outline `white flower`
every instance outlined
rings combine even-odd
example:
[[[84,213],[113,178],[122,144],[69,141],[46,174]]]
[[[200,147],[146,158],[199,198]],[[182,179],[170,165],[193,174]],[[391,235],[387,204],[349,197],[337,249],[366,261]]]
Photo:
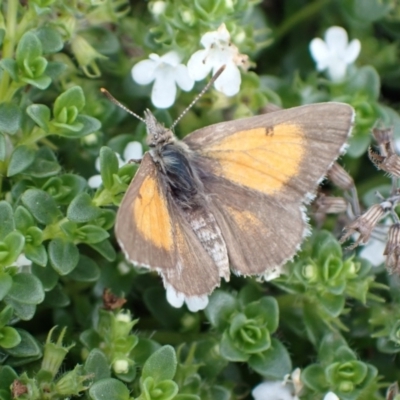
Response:
[[[340,399],[336,394],[332,392],[328,392],[324,397],[323,400],[340,400]]]
[[[262,383],[258,385],[253,389],[252,394],[255,400],[299,400],[298,394],[302,391],[303,385],[300,378],[301,374],[301,370],[297,367],[291,374],[287,374],[282,381],[267,381]]]
[[[377,267],[381,265],[385,260],[384,251],[387,244],[383,241],[378,239],[372,238],[362,247],[362,249],[359,254],[360,257],[365,259],[369,261],[373,267]]]
[[[121,167],[126,164],[133,159],[141,159],[143,154],[142,144],[136,141],[128,143],[124,150],[123,158],[117,153],[115,153],[118,159],[119,167]],[[96,189],[102,184],[102,179],[100,174],[98,174],[93,176],[88,179],[88,183],[89,187]],[[95,166],[96,170],[100,172],[100,159],[98,156],[95,162]]]
[[[333,26],[326,31],[325,36],[325,41],[319,38],[313,39],[310,44],[310,50],[312,57],[316,62],[318,71],[328,70],[328,74],[332,81],[341,81],[345,77],[347,66],[353,63],[359,55],[361,48],[360,40],[355,39],[348,43],[348,36],[346,30],[337,26]]]
[[[294,394],[292,388],[284,382],[278,381],[268,381],[260,384],[255,387],[252,392],[253,398],[256,400],[299,400],[298,395]]]
[[[32,266],[32,261],[26,258],[25,254],[23,253],[22,252],[14,263],[15,267],[16,266],[21,270],[25,268],[23,267],[28,267]]]
[[[182,293],[178,292],[169,284],[165,283],[166,293],[167,300],[172,307],[178,308],[182,307],[185,302],[190,311],[195,312],[202,310],[208,305],[209,300],[207,295],[199,296],[193,296],[187,297]]]
[[[223,93],[227,96],[233,96],[239,92],[241,81],[241,77],[238,65],[246,69],[248,68],[248,56],[240,54],[238,48],[230,42],[230,35],[224,23],[216,31],[208,32],[202,36],[201,43],[205,48],[194,53],[189,60],[188,65],[188,70],[191,77],[196,81],[204,79],[211,71],[213,75],[225,64],[225,69],[217,79],[214,84],[215,88]]]
[[[176,84],[184,91],[189,91],[193,88],[194,80],[190,77],[186,66],[180,63],[181,59],[180,55],[175,51],[171,51],[160,57],[160,56],[154,53],[149,55],[149,59],[141,61],[132,68],[132,77],[138,84],[145,85],[149,84],[154,81],[151,97],[152,103],[158,108],[167,108],[173,105],[177,91]]]

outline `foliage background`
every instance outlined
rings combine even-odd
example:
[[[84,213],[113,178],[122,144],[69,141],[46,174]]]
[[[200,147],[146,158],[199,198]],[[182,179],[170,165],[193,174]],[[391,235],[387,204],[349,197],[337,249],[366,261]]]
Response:
[[[122,0],[75,1],[35,0],[21,2],[11,0],[1,2],[0,29],[1,54],[0,71],[0,399],[63,399],[79,395],[90,399],[250,399],[252,388],[264,380],[281,380],[295,368],[302,368],[300,399],[322,399],[330,390],[342,399],[384,399],[386,386],[399,379],[400,323],[398,277],[341,248],[337,239],[347,217],[328,216],[305,246],[296,260],[287,267],[287,274],[269,284],[235,277],[212,295],[207,311],[196,313],[169,307],[159,277],[126,267],[114,240],[113,229],[116,208],[136,168],[132,163],[119,168],[115,152],[122,154],[125,145],[133,139],[145,143],[145,127],[102,96],[98,88],[105,87],[138,114],[151,105],[150,88],[134,84],[129,73],[133,65],[153,52],[160,54],[179,48],[185,61],[199,48],[201,35],[225,23],[241,53],[249,54],[254,67],[242,75],[241,92],[230,99],[211,89],[183,119],[175,131],[179,137],[210,123],[256,114],[269,103],[285,108],[314,102],[336,100],[354,105],[357,115],[348,154],[340,161],[354,178],[363,210],[376,202],[375,191],[388,195],[392,181],[372,166],[366,155],[375,122],[394,127],[395,138],[399,136],[400,10],[397,0],[294,0],[288,1],[200,0],[129,2]],[[307,46],[332,25],[342,26],[362,44],[361,54],[342,83],[333,83],[316,71]],[[201,82],[189,93],[181,92],[171,110],[155,110],[156,117],[169,126],[205,84]],[[102,309],[102,294],[105,287],[118,296],[126,296],[127,303],[113,312]],[[96,173],[95,160],[99,153],[103,186],[95,192],[88,187],[87,179]],[[323,190],[341,196],[341,192],[328,183]],[[21,265],[21,254],[31,261]]]

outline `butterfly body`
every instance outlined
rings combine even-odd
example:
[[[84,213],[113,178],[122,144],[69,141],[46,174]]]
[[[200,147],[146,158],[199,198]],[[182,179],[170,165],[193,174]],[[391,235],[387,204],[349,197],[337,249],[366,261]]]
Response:
[[[162,126],[149,111],[145,113],[150,151],[144,156],[139,169],[122,202],[117,216],[116,236],[128,260],[157,271],[162,275],[165,285],[188,297],[200,297],[209,294],[220,282],[221,278],[229,279],[229,267],[237,274],[263,276],[280,269],[283,264],[295,254],[308,230],[303,206],[310,201],[318,184],[342,150],[351,129],[354,112],[350,106],[338,103],[326,103],[306,106],[209,126],[196,131],[179,141],[170,130]]]

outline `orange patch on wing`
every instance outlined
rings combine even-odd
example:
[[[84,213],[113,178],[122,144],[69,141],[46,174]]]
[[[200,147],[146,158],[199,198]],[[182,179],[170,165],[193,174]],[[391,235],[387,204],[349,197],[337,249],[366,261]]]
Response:
[[[205,149],[206,155],[217,160],[221,167],[221,172],[224,177],[238,184],[269,194],[279,191],[290,179],[298,174],[300,165],[305,153],[306,144],[301,127],[297,125],[288,123],[282,123],[271,128],[263,127],[237,132],[227,137]]]
[[[231,207],[227,207],[226,209],[230,215],[234,220],[242,231],[244,231],[249,228],[249,227],[254,228],[260,232],[265,229],[265,227],[254,214],[249,211],[240,211],[235,209]]]
[[[154,245],[167,251],[173,250],[173,241],[172,226],[165,198],[161,194],[156,181],[152,176],[146,177],[141,186],[138,194],[132,206],[134,219],[135,224],[143,237]]]

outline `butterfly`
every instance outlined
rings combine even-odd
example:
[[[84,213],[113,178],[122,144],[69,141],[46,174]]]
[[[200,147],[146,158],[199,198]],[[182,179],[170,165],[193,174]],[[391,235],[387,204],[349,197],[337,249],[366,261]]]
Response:
[[[279,273],[283,265],[295,255],[309,230],[304,206],[311,201],[317,187],[332,164],[343,151],[352,128],[354,111],[349,105],[338,103],[322,103],[302,106],[237,120],[215,124],[197,130],[179,141],[172,131],[160,124],[148,109],[145,113],[149,150],[142,158],[138,171],[129,186],[118,210],[115,231],[116,237],[127,259],[134,264],[146,267],[160,274],[172,302],[179,307],[185,299],[193,311],[206,307],[209,293],[220,285],[221,278],[229,281],[230,271],[237,275],[266,277],[272,273]]]

